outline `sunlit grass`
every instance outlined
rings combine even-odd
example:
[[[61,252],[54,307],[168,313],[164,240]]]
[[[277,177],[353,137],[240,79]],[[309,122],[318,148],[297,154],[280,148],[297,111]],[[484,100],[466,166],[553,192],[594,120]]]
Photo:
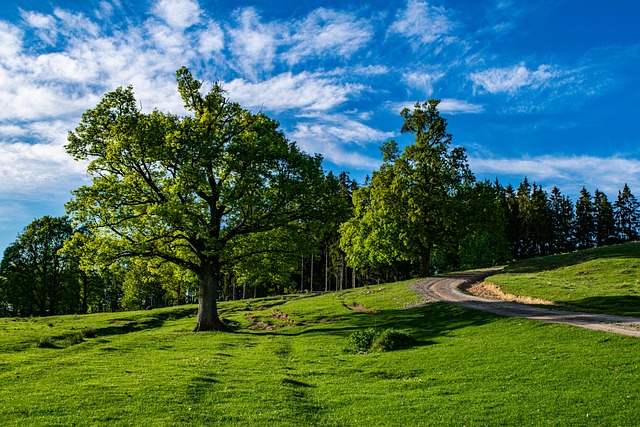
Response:
[[[610,246],[567,254],[528,260],[516,263],[506,269],[505,273],[488,278],[488,280],[502,287],[503,291],[514,294],[530,296],[565,303],[582,310],[614,314],[640,316],[640,243],[629,243],[629,244]]]
[[[405,282],[319,295],[304,295],[222,303],[223,317],[237,326],[237,333],[191,333],[195,320],[195,306],[138,312],[99,315],[0,320],[0,415],[3,425],[175,425],[300,426],[401,425],[447,426],[554,425],[636,425],[639,393],[640,340],[570,327],[500,317],[438,303],[405,310],[405,305],[418,299]],[[407,330],[418,342],[408,349],[366,354],[344,353],[345,344],[352,332],[368,327]],[[37,348],[39,338],[79,332],[90,326],[95,332],[95,338],[86,338],[80,343],[52,348]],[[246,329],[257,321],[277,329]]]

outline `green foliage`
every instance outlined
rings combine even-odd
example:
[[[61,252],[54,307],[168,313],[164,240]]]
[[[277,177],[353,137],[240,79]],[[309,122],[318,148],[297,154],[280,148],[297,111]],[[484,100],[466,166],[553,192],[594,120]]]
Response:
[[[382,145],[383,163],[379,170],[374,173],[369,186],[360,188],[353,193],[354,217],[341,226],[341,246],[347,255],[348,265],[356,267],[382,265],[404,260],[415,264],[420,275],[425,276],[432,273],[431,262],[432,253],[435,249],[451,246],[457,235],[459,219],[456,213],[460,211],[462,200],[456,196],[474,180],[467,164],[465,150],[460,147],[451,147],[452,136],[446,131],[447,122],[437,111],[438,100],[431,100],[422,104],[416,104],[413,113],[405,108],[400,114],[405,120],[401,132],[414,134],[414,143],[406,146],[401,153],[396,141],[388,141]]]
[[[576,240],[578,249],[587,249],[593,247],[596,243],[597,232],[596,223],[596,208],[592,199],[591,195],[585,187],[582,187],[579,198],[576,203],[575,209],[576,211]]]
[[[383,329],[379,331],[372,327],[357,331],[351,334],[348,338],[345,348],[345,352],[365,353],[372,350],[377,351],[388,351],[397,350],[409,347],[415,343],[415,339],[408,332],[397,330],[393,328]]]
[[[375,339],[372,348],[382,351],[389,351],[403,349],[409,347],[415,343],[415,339],[407,332],[389,328],[381,331]]]
[[[347,344],[344,351],[359,352],[366,352],[370,350],[373,345],[377,335],[376,329],[371,327],[366,329],[354,332],[348,337]]]
[[[91,184],[74,191],[74,199],[66,205],[74,220],[91,231],[94,252],[91,257],[106,266],[116,260],[139,257],[158,262],[168,262],[190,271],[198,278],[200,307],[196,330],[227,329],[218,316],[216,305],[221,275],[248,259],[255,261],[253,269],[259,270],[260,255],[275,251],[289,253],[288,245],[276,242],[283,235],[303,241],[308,238],[312,223],[322,222],[332,210],[332,199],[328,195],[320,156],[309,156],[284,137],[277,122],[261,113],[254,114],[226,98],[223,89],[217,84],[205,95],[200,92],[201,85],[184,66],[177,71],[178,90],[192,116],[180,117],[154,110],[151,114],[142,112],[131,88],[119,88],[105,95],[96,107],[84,113],[80,124],[68,137],[67,152],[76,159],[89,161],[88,172],[92,178]],[[255,246],[256,241],[266,242]]]
[[[69,219],[65,217],[55,217],[45,216],[31,222],[11,245],[5,251],[0,267],[0,296],[2,304],[10,314],[26,316],[31,315],[51,315],[59,313],[74,313],[82,310],[84,300],[81,288],[81,275],[76,258],[60,251],[73,232]]]
[[[633,241],[638,239],[638,232],[640,225],[640,204],[635,196],[631,192],[629,186],[625,183],[623,190],[618,192],[618,196],[614,206],[614,217],[619,240],[622,242],[626,242]]]

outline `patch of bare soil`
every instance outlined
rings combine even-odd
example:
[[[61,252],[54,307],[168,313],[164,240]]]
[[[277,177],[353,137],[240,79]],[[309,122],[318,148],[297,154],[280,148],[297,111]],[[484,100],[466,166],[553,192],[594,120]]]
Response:
[[[246,317],[253,324],[247,328],[250,330],[265,330],[269,331],[276,330],[283,328],[301,326],[308,326],[314,324],[313,322],[301,321],[303,322],[297,322],[291,318],[288,314],[276,309],[270,317],[274,319],[286,322],[284,325],[276,325],[266,322],[255,316],[247,314]],[[338,318],[332,318],[330,319],[321,320],[315,323],[325,323],[339,321],[342,319]]]
[[[344,306],[350,310],[365,313],[376,313],[376,311],[371,309],[369,309],[358,303],[354,302],[352,305],[348,305],[343,303]]]
[[[483,281],[484,282],[472,283],[473,284],[467,283],[461,286],[460,289],[478,297],[513,302],[517,302],[522,304],[539,305],[555,305],[553,306],[563,305],[556,302],[538,298],[527,296],[521,296],[503,292],[499,286],[491,282]]]

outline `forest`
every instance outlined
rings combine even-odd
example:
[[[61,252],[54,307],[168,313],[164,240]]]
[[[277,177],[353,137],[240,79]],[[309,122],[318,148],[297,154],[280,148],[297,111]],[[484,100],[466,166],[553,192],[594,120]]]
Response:
[[[228,330],[217,311],[217,301],[300,292],[325,292],[453,271],[506,264],[510,261],[639,240],[640,204],[626,183],[613,200],[596,188],[592,195],[584,186],[575,202],[554,187],[550,192],[524,178],[518,186],[476,180],[468,164],[464,148],[456,146],[434,99],[401,111],[404,124],[399,132],[413,136],[413,142],[402,147],[393,140],[381,143],[382,165],[360,184],[347,173],[324,172],[320,155],[307,155],[283,135],[277,122],[260,112],[255,114],[226,98],[224,90],[216,84],[206,95],[201,93],[202,84],[185,67],[177,71],[178,90],[191,116],[181,117],[157,111],[142,113],[131,86],[108,93],[96,107],[86,112],[77,128],[69,133],[66,151],[77,160],[87,161],[91,184],[75,190],[66,206],[68,216],[34,219],[5,251],[0,266],[0,316],[32,316],[146,309],[198,302],[197,330]]]

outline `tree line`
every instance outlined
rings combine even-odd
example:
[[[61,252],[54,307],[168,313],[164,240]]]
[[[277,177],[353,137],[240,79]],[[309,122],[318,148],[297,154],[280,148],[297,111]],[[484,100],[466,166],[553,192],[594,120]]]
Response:
[[[597,189],[592,197],[584,187],[575,204],[555,187],[550,194],[525,179],[517,188],[475,179],[468,165],[464,148],[455,146],[435,99],[401,111],[404,122],[400,133],[412,135],[414,141],[403,148],[393,140],[382,144],[382,164],[361,186],[345,172],[336,175],[321,168],[322,157],[305,154],[279,130],[279,123],[260,112],[255,114],[230,101],[217,83],[208,93],[185,67],[176,73],[179,92],[191,116],[181,117],[159,111],[141,112],[131,87],[115,89],[84,114],[78,127],[68,135],[67,152],[78,160],[89,161],[90,184],[75,190],[64,218],[43,217],[32,222],[5,251],[0,268],[0,314],[24,316],[136,309],[198,301],[197,330],[228,330],[228,326],[218,317],[217,301],[302,291],[328,291],[454,270],[499,265],[515,258],[525,258],[638,239],[639,207],[627,184],[613,204]]]

